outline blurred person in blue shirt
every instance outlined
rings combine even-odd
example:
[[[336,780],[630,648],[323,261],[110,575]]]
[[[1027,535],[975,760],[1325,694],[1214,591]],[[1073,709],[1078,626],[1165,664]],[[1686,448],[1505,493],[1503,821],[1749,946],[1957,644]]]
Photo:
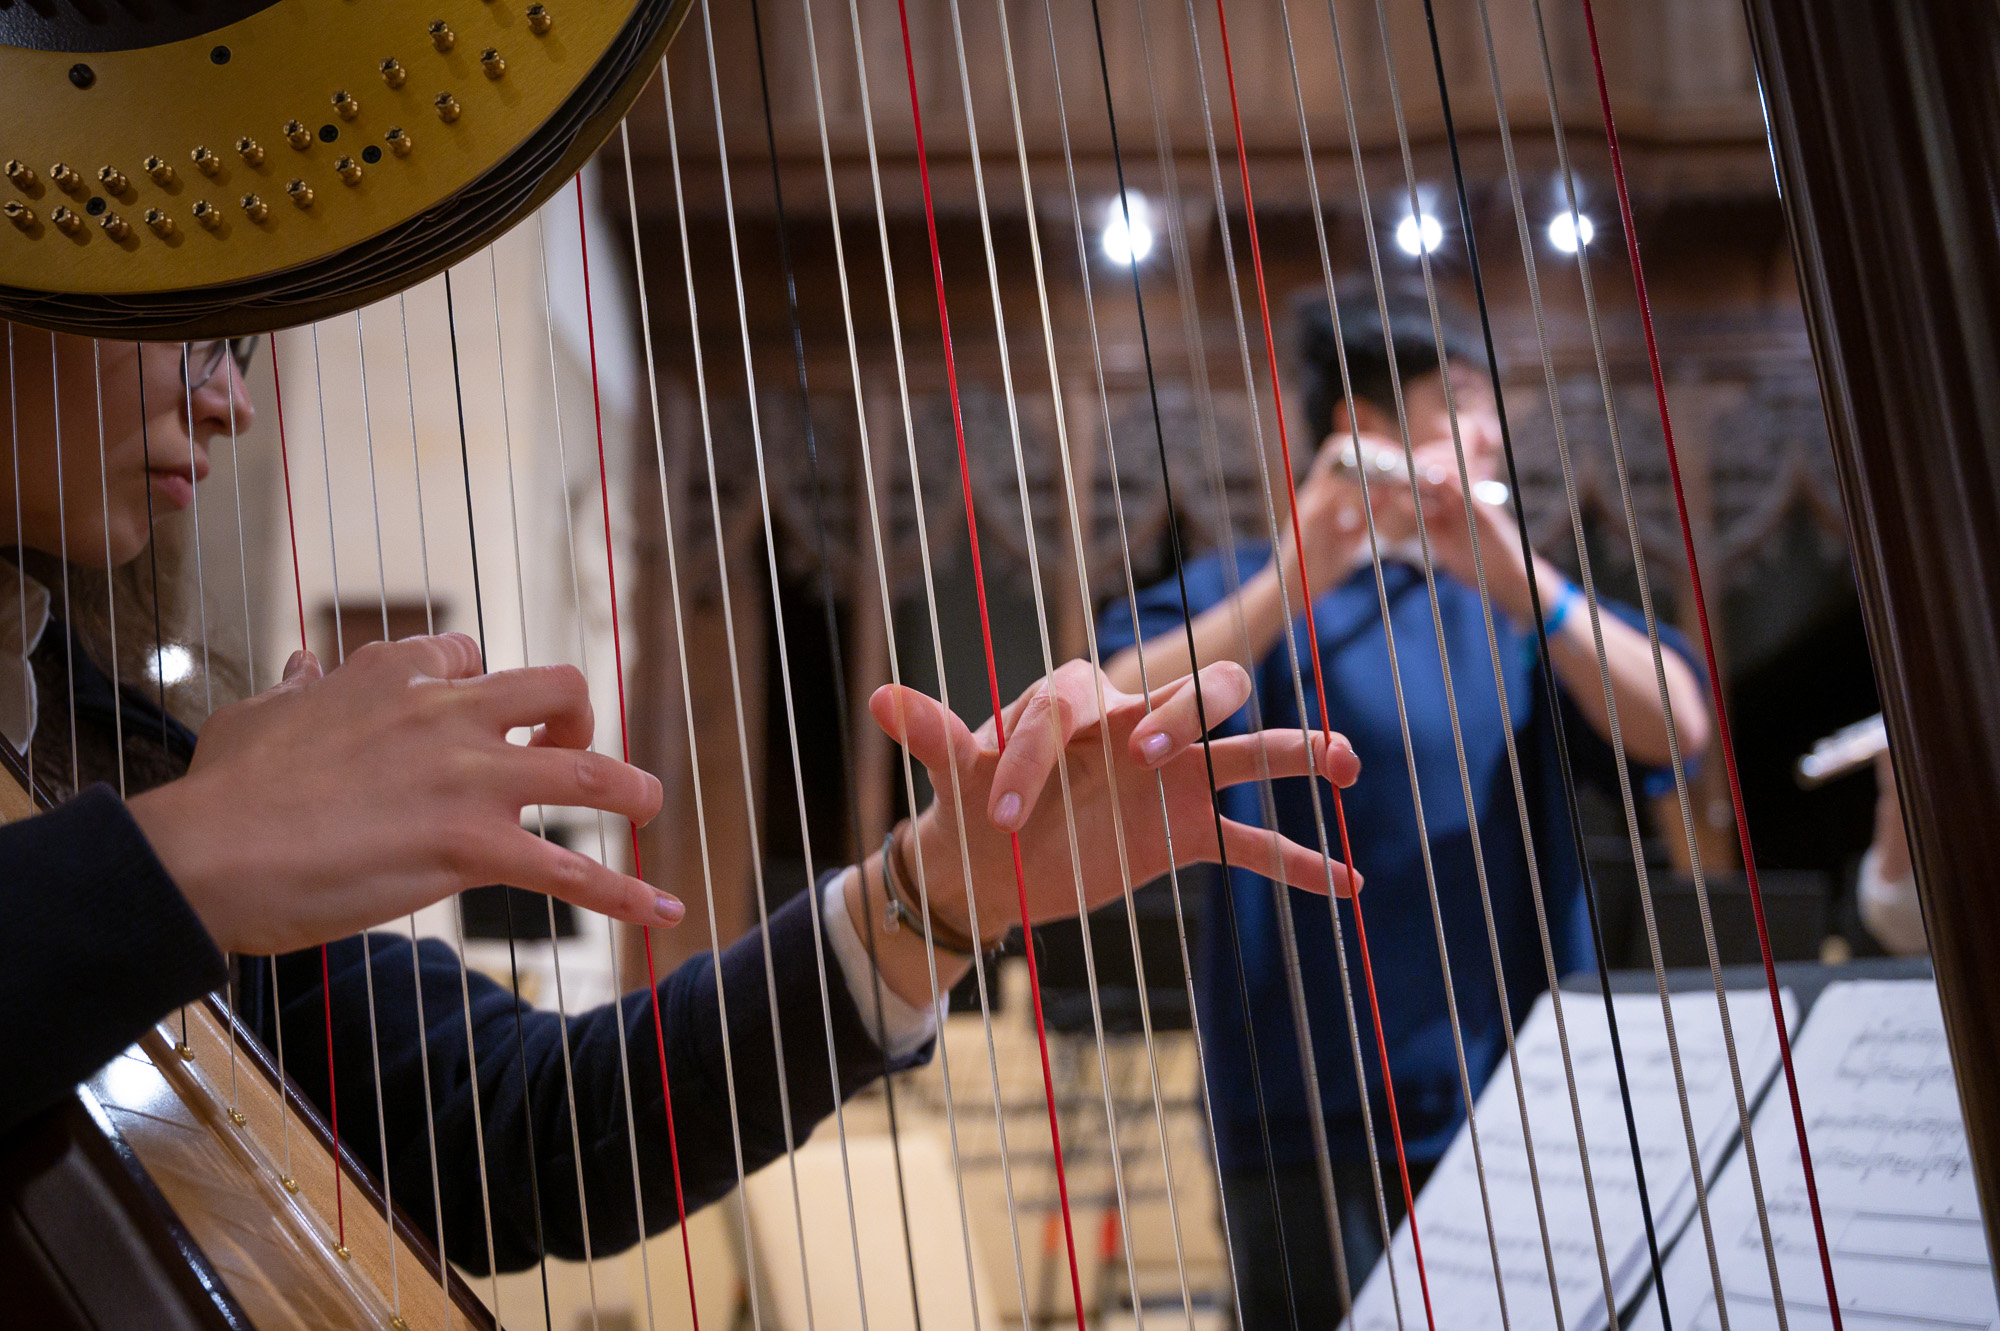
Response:
[[[1347,736],[1365,769],[1343,798],[1355,864],[1364,876],[1368,936],[1413,1188],[1422,1186],[1465,1114],[1368,529],[1353,460],[1394,462],[1370,473],[1368,487],[1462,1037],[1475,1098],[1505,1053],[1503,1024],[1522,1021],[1547,978],[1502,724],[1514,732],[1558,974],[1591,964],[1583,886],[1560,782],[1555,725],[1539,674],[1529,577],[1538,585],[1574,768],[1580,779],[1615,782],[1606,691],[1612,693],[1626,754],[1642,781],[1669,765],[1668,736],[1651,646],[1637,611],[1602,601],[1603,671],[1583,593],[1541,556],[1525,562],[1509,500],[1493,494],[1505,457],[1487,357],[1456,311],[1444,310],[1444,363],[1422,288],[1388,291],[1388,338],[1372,285],[1340,290],[1338,325],[1324,297],[1301,303],[1299,353],[1306,437],[1321,442],[1298,488],[1298,514],[1332,729]],[[1356,1291],[1383,1247],[1328,905],[1321,897],[1274,892],[1255,865],[1232,864],[1228,879],[1236,936],[1211,896],[1196,971],[1216,1141],[1245,1328],[1332,1326],[1341,1314],[1276,911],[1291,909],[1347,1265]],[[1190,670],[1186,613],[1200,664],[1233,658],[1251,672],[1264,727],[1285,729],[1321,721],[1289,509],[1279,495],[1280,550],[1252,542],[1192,558],[1184,568],[1188,606],[1174,576],[1138,594],[1107,606],[1099,630],[1108,675],[1124,689],[1159,681]],[[1662,627],[1667,690],[1682,756],[1691,763],[1706,747],[1712,727],[1701,678],[1681,637]],[[1391,1223],[1403,1210],[1350,908],[1342,925]],[[1508,712],[1502,720],[1447,405],[1447,373],[1469,476]],[[1416,516],[1395,409],[1392,373],[1400,377],[1437,591],[1437,620],[1423,575]],[[1318,845],[1308,784],[1292,778],[1272,788],[1278,829],[1306,845]],[[1475,834],[1484,856],[1509,1011],[1501,1011],[1472,854]],[[1439,621],[1449,659],[1474,807],[1466,808],[1439,658]],[[1248,784],[1222,793],[1224,815],[1261,825],[1260,794]],[[1241,995],[1246,993],[1266,1121],[1261,1125]],[[1333,855],[1340,856],[1328,787],[1320,790]],[[1336,350],[1344,341],[1353,399],[1344,396]],[[1250,725],[1249,706],[1217,727],[1238,734]],[[1294,639],[1299,679],[1281,637]]]

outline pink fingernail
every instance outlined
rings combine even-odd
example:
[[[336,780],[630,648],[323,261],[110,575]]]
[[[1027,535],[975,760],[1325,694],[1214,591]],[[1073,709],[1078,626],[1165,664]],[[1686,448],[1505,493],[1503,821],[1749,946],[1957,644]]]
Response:
[[[1020,796],[1011,792],[1002,796],[995,806],[994,819],[997,825],[1006,830],[1013,830],[1017,828],[1021,819],[1022,803]]]
[[[655,898],[655,911],[659,918],[668,925],[678,924],[685,917],[686,908],[683,902],[670,895],[662,893]]]
[[[1170,737],[1163,733],[1156,733],[1145,737],[1140,746],[1142,755],[1149,765],[1157,765],[1165,756],[1171,745]]]

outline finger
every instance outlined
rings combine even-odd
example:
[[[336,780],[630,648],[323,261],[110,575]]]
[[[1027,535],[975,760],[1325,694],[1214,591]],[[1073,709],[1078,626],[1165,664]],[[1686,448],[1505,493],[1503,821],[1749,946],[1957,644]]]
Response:
[[[887,736],[905,747],[911,755],[933,772],[945,771],[951,764],[955,753],[962,763],[970,760],[977,746],[964,721],[937,700],[904,685],[885,685],[875,691],[869,702],[871,715]]]
[[[1206,728],[1212,729],[1237,712],[1249,698],[1252,686],[1248,673],[1236,661],[1223,661],[1204,666],[1197,676],[1187,676],[1156,689],[1150,697],[1151,711],[1135,728],[1127,744],[1133,757],[1151,768],[1164,765],[1201,738]]]
[[[1007,732],[1008,744],[995,769],[988,805],[989,818],[1002,830],[1016,831],[1027,822],[1064,748],[1081,728],[1097,721],[1097,674],[1087,661],[1068,661],[1031,694],[1013,727]]]
[[[686,915],[682,901],[637,879],[616,872],[595,861],[522,829],[497,838],[479,876],[538,892],[634,925],[672,927]]]
[[[394,662],[417,673],[438,679],[465,679],[480,675],[484,668],[478,644],[470,637],[460,632],[434,635],[422,635],[384,643],[369,644],[354,655],[357,660],[366,652],[370,659]]]
[[[657,814],[662,803],[663,787],[657,778],[643,770],[591,751],[562,748],[510,748],[499,756],[509,803],[600,809],[643,825]]]
[[[1218,786],[1224,787],[1260,779],[1267,773],[1274,779],[1317,773],[1339,787],[1352,786],[1361,771],[1361,763],[1345,736],[1314,731],[1309,740],[1298,730],[1266,730],[1250,735],[1234,736],[1214,741],[1209,747]]]
[[[539,746],[575,749],[587,748],[595,736],[595,722],[584,675],[572,665],[513,668],[471,680],[463,685],[463,695],[475,705],[486,723],[504,732],[517,727],[537,727],[534,743]]]
[[[1362,876],[1335,858],[1326,857],[1273,831],[1222,819],[1222,846],[1230,862],[1306,891],[1326,896],[1330,883],[1335,896],[1352,897],[1363,885]]]

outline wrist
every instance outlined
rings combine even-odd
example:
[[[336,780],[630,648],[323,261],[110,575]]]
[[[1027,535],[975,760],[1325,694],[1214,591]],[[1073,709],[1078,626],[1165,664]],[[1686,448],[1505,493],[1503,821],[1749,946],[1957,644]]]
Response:
[[[219,948],[233,950],[229,927],[214,889],[223,876],[215,859],[217,845],[222,840],[203,828],[197,814],[202,801],[189,789],[192,778],[183,778],[127,799],[127,810],[168,875]]]

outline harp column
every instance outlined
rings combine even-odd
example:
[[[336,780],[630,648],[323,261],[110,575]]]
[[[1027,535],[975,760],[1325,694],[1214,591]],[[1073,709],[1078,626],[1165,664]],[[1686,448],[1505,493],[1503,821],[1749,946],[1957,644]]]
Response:
[[[1840,0],[1746,0],[1853,544],[1856,567],[1989,1240],[2000,1217],[2000,852],[2000,351],[2000,87],[2000,9],[1989,0]]]

